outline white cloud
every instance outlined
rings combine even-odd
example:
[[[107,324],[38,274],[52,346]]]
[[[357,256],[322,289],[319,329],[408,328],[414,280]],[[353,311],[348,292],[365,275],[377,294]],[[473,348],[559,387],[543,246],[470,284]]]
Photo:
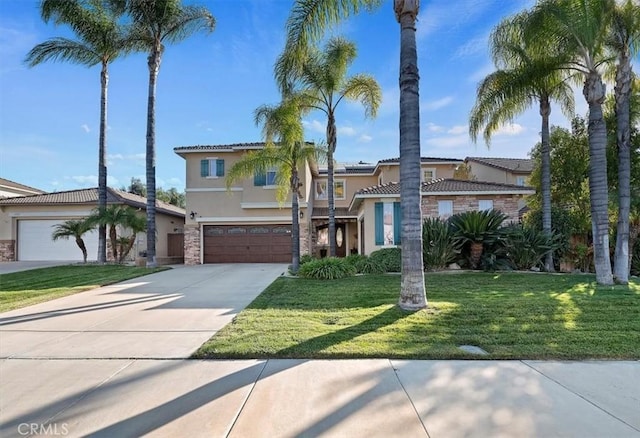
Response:
[[[427,131],[435,133],[442,132],[443,132],[445,128],[439,125],[430,122],[426,124]]]
[[[345,126],[343,127],[338,127],[337,132],[338,134],[343,135],[350,137],[354,136],[356,135],[356,131],[353,127]]]
[[[431,101],[426,102],[422,107],[426,110],[430,110],[431,111],[435,110],[440,109],[449,105],[452,103],[454,99],[450,96],[446,96],[446,97],[439,99]]]
[[[478,69],[471,73],[468,78],[468,82],[477,83],[481,81],[490,74],[495,71],[495,67],[492,63],[488,62]]]
[[[63,179],[74,181],[79,187],[96,187],[98,184],[98,175],[79,175],[77,176],[67,176]],[[111,176],[107,176],[107,184],[112,187],[117,186],[119,182],[116,178]],[[54,185],[58,185],[57,181]]]
[[[82,126],[81,124],[81,128],[87,133],[89,133],[91,131],[88,125],[87,124],[83,124]]]
[[[441,148],[452,148],[467,145],[469,142],[469,137],[466,135],[458,135],[454,136],[437,137],[428,139],[424,142],[426,145]]]
[[[488,44],[488,34],[478,37],[472,38],[462,45],[458,47],[452,58],[464,58],[484,53],[486,52]]]
[[[107,154],[107,165],[113,165],[117,161],[129,161],[139,165],[144,164],[146,157],[145,153],[129,154],[125,155],[119,153],[115,154]]]
[[[515,123],[511,123],[502,126],[495,131],[494,135],[498,136],[503,135],[512,136],[520,134],[526,130],[522,125]]]
[[[363,135],[360,135],[357,141],[361,143],[370,143],[373,138],[372,136],[365,134],[361,134]]]
[[[467,132],[469,126],[465,125],[456,125],[446,131],[448,132],[446,133],[457,135],[459,135]]]
[[[303,127],[311,131],[312,131],[324,134],[326,131],[326,126],[321,123],[321,122],[315,119],[311,121],[304,120],[302,121]]]

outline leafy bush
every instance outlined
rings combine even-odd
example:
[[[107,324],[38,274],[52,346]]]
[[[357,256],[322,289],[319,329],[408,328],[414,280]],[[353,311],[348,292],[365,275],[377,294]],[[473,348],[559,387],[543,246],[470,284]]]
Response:
[[[519,224],[513,224],[503,229],[502,232],[504,236],[503,242],[506,249],[508,258],[516,269],[527,270],[542,264],[542,260],[547,252],[559,249],[561,237],[553,235],[551,236],[536,228]]]
[[[570,211],[566,209],[552,206],[551,215],[552,227],[552,231],[556,238],[557,247],[554,251],[553,257],[556,262],[564,258],[571,249],[571,238],[573,235],[586,236],[584,225],[585,218],[580,217],[579,212]],[[528,211],[524,216],[523,224],[527,227],[542,231],[542,213],[540,209]]]
[[[444,269],[455,260],[458,253],[459,253],[458,246],[454,240],[454,235],[447,221],[442,220],[439,218],[428,218],[424,220],[422,229],[423,237],[423,258],[424,268],[431,270]]]
[[[386,272],[383,266],[376,260],[368,257],[364,255],[356,254],[346,256],[345,260],[355,268],[357,273],[368,274],[378,274]]]
[[[301,266],[298,272],[298,275],[305,278],[322,279],[328,280],[344,278],[355,275],[356,269],[343,258],[328,257],[308,262]]]
[[[301,266],[309,262],[316,260],[317,259],[313,256],[309,254],[305,254],[300,257],[299,265]]]
[[[384,272],[401,272],[401,252],[400,248],[384,248],[373,252],[368,258],[379,264],[384,268]]]

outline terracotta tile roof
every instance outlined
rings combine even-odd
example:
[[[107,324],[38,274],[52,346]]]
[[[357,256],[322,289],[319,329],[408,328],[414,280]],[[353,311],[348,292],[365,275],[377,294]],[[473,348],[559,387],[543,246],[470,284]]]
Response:
[[[69,205],[67,204],[97,206],[98,200],[98,189],[96,188],[74,190],[48,193],[43,194],[8,198],[0,200],[0,205]],[[138,208],[146,208],[146,198],[133,194],[110,188],[107,189],[107,204],[123,204]],[[185,215],[185,210],[176,206],[160,201],[156,201],[157,211],[170,215],[184,217]]]
[[[45,191],[29,186],[12,181],[4,178],[0,178],[0,186],[5,186],[11,188],[16,188],[29,191],[32,191],[36,193],[46,193]]]
[[[421,163],[427,163],[434,162],[432,163],[445,162],[453,162],[462,163],[463,160],[455,158],[451,158],[429,157],[421,157]],[[396,158],[391,158],[378,161],[378,164],[399,163],[399,157],[394,157]]]
[[[534,163],[532,159],[510,158],[500,158],[478,157],[467,157],[464,161],[472,161],[492,167],[518,173],[532,173]]]
[[[535,190],[530,187],[506,184],[465,180],[447,179],[441,178],[430,182],[422,183],[421,190],[423,194],[462,192],[460,193],[473,192],[494,192],[517,193],[527,194]],[[362,189],[357,192],[355,196],[362,195],[400,195],[400,184],[396,182],[389,183],[375,186]]]
[[[344,218],[349,217],[347,218],[357,217],[357,212],[351,212],[348,208],[344,208],[340,207],[335,209],[335,218]],[[324,207],[315,207],[312,212],[312,218],[328,218],[329,213],[329,209]]]

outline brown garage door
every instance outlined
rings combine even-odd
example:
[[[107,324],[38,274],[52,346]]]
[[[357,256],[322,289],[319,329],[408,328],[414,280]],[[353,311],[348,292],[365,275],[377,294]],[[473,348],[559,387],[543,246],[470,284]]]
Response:
[[[253,225],[251,226],[204,226],[204,263],[285,263],[291,261],[291,225]]]

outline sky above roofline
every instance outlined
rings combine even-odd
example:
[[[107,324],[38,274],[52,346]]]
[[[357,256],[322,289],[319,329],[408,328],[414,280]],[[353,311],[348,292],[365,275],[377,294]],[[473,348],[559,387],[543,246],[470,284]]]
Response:
[[[185,189],[185,161],[172,150],[176,147],[191,145],[253,143],[262,141],[260,129],[254,125],[253,112],[261,104],[277,104],[279,97],[273,78],[272,65],[284,46],[284,26],[292,2],[281,0],[201,1],[217,18],[217,28],[211,35],[198,35],[180,44],[167,46],[157,82],[156,171],[159,187]],[[72,36],[66,28],[43,24],[35,0],[1,0],[0,5],[0,135],[1,177],[48,191],[96,186],[99,118],[99,68],[60,63],[48,63],[28,69],[22,61],[32,46],[54,36]],[[463,159],[468,156],[524,158],[539,139],[540,119],[535,108],[497,131],[489,150],[483,142],[473,145],[468,134],[468,115],[474,101],[477,82],[493,70],[487,51],[487,40],[492,28],[503,18],[533,4],[533,0],[423,0],[417,27],[418,58],[420,71],[421,137],[422,156]],[[343,101],[337,115],[338,133],[337,161],[373,163],[398,156],[398,103],[399,28],[392,11],[392,1],[386,0],[378,11],[359,16],[335,28],[329,35],[341,35],[357,43],[359,54],[349,73],[369,73],[377,79],[383,91],[383,101],[376,120],[366,120],[361,105]],[[128,185],[132,176],[145,181],[145,152],[147,73],[145,54],[135,54],[111,64],[109,81],[108,148],[109,186],[120,188]],[[307,141],[323,141],[326,121],[322,113],[312,113],[304,119]],[[555,106],[551,118],[552,125],[570,126]],[[584,99],[578,94],[576,98],[577,114],[586,114]]]

